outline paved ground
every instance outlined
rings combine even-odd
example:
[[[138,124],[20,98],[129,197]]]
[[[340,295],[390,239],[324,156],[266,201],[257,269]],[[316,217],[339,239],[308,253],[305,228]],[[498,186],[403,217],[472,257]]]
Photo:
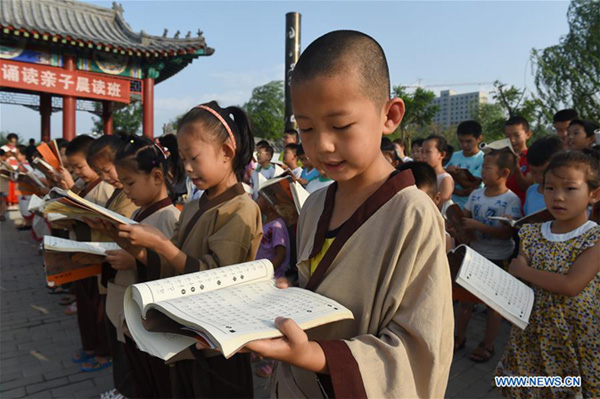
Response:
[[[41,256],[29,232],[17,232],[12,221],[0,223],[0,398],[98,398],[100,394],[112,388],[112,369],[85,374],[69,359],[80,345],[76,317],[64,315],[64,307],[59,305],[60,295],[50,295],[45,287]],[[466,348],[456,354],[452,367],[447,392],[447,398],[500,398],[499,393],[492,387],[493,371],[508,337],[509,324],[504,321],[496,346],[496,354],[490,362],[478,365],[469,360],[468,356],[483,336],[485,317],[479,308],[470,324]],[[257,398],[267,398],[268,380],[256,377],[255,388]],[[18,210],[9,212],[11,219],[16,219]]]

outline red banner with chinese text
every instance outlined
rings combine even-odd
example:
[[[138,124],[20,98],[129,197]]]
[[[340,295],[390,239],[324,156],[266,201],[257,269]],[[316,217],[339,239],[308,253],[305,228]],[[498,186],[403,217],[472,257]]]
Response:
[[[5,87],[23,89],[30,91],[47,92],[52,94],[113,101],[124,103],[130,103],[130,81],[125,79],[117,79],[99,74],[79,71],[70,71],[60,68],[42,65],[9,61],[0,59],[0,87]]]

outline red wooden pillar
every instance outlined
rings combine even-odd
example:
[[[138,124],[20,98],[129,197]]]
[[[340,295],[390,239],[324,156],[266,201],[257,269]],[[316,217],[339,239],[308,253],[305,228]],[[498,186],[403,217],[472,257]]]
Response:
[[[51,94],[40,94],[40,103],[41,125],[41,140],[44,142],[49,142],[51,139],[51,115],[52,111],[51,100]]]
[[[70,141],[75,138],[76,134],[76,98],[72,96],[63,96],[63,138]],[[64,55],[64,68],[68,71],[75,71],[75,58],[71,55]]]
[[[143,81],[143,135],[153,140],[153,126],[154,122],[153,111],[154,84],[154,78],[144,78]]]
[[[103,131],[105,135],[109,135],[113,134],[113,111],[112,107],[113,103],[110,101],[103,101],[102,106],[103,104],[102,113],[103,127]]]

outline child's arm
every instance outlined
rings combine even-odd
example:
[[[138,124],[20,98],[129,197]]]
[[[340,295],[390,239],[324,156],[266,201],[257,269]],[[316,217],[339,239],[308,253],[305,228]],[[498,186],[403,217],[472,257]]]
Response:
[[[452,178],[447,176],[447,177],[443,179],[441,184],[440,187],[440,203],[444,204],[443,203],[450,199],[454,190],[454,183]]]
[[[510,239],[513,235],[513,231],[510,225],[503,225],[496,227],[487,225],[474,219],[468,217],[464,217],[463,221],[465,229],[479,231],[482,233],[487,234],[493,237],[501,239]]]
[[[281,266],[285,259],[286,255],[286,247],[282,245],[278,245],[275,247],[276,255],[272,262],[274,270],[276,270]]]
[[[519,278],[529,282],[541,288],[554,293],[571,297],[577,296],[590,282],[600,270],[600,242],[598,242],[592,247],[587,249],[579,255],[566,275],[557,273],[534,269],[528,265],[528,262],[524,255],[520,254],[516,259],[512,261],[509,267],[510,273]]]

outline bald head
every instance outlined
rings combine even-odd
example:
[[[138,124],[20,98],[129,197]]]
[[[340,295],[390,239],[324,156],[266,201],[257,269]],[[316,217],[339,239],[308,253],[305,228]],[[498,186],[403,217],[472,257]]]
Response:
[[[363,94],[379,106],[389,99],[390,93],[390,82],[388,64],[382,48],[374,39],[367,35],[357,31],[341,30],[328,33],[313,41],[302,53],[292,73],[292,87],[303,82],[319,77],[332,77],[341,74],[358,80],[357,84]]]

